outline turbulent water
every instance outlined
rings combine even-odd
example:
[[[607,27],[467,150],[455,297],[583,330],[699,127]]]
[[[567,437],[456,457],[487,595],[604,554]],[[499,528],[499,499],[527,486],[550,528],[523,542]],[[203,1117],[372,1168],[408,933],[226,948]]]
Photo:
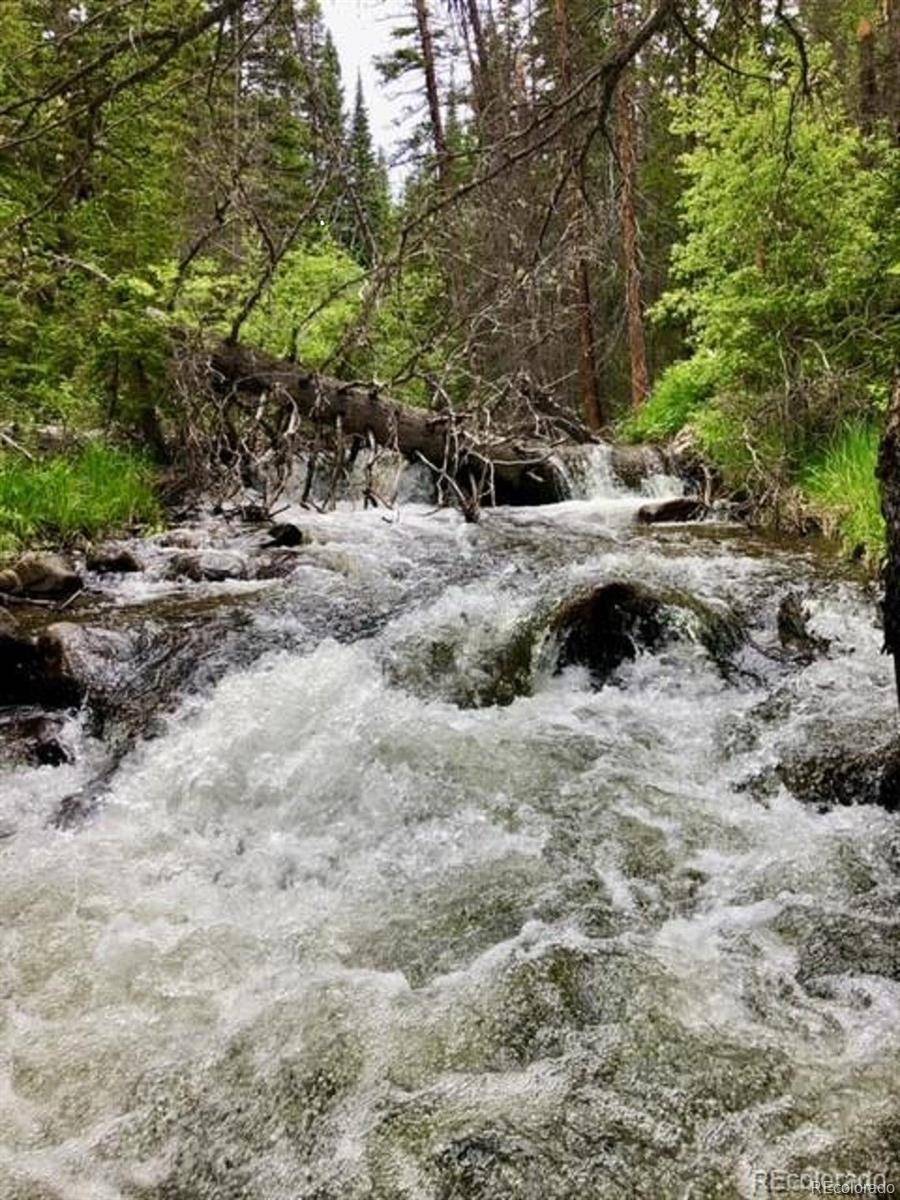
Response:
[[[753,1197],[757,1171],[886,1172],[900,1189],[900,819],[874,807],[816,811],[774,784],[756,786],[783,753],[869,739],[893,720],[891,682],[871,601],[850,581],[830,581],[811,555],[767,546],[722,525],[642,530],[631,520],[641,498],[617,486],[600,456],[572,472],[584,498],[545,508],[494,511],[476,526],[410,502],[388,519],[381,513],[294,514],[316,537],[292,579],[244,600],[242,632],[179,709],[120,765],[96,815],[69,833],[47,827],[53,806],[94,771],[104,752],[84,734],[78,766],[6,771],[0,778],[0,998],[0,1196],[10,1200],[571,1200]],[[536,666],[531,692],[505,706],[471,707],[485,663],[547,599],[608,579],[677,588],[748,621],[758,663],[727,673],[690,637],[626,663],[600,691],[577,666],[556,674]],[[809,589],[814,631],[833,640],[829,654],[806,665],[772,659],[777,602],[790,586]],[[139,601],[142,584],[122,583],[122,604]],[[672,481],[654,480],[645,490],[664,495]]]

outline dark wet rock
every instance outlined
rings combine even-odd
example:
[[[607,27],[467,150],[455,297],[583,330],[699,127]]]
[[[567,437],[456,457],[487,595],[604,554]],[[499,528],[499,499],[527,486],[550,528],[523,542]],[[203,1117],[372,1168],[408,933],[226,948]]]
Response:
[[[30,553],[21,557],[14,565],[13,570],[19,585],[11,590],[22,595],[43,599],[65,599],[81,589],[83,585],[81,577],[66,560],[56,554]]]
[[[39,711],[15,710],[0,717],[0,760],[11,763],[25,763],[35,766],[59,766],[73,761],[73,755],[63,739],[61,721]]]
[[[557,670],[573,664],[587,666],[597,681],[605,681],[622,662],[635,659],[639,649],[654,650],[664,642],[665,631],[660,600],[645,588],[625,583],[612,583],[592,590],[563,602],[551,620],[550,630],[558,639]]]
[[[638,510],[637,521],[642,524],[654,524],[678,522],[687,522],[700,519],[708,512],[707,505],[697,496],[684,496],[646,504]]]
[[[239,553],[226,550],[205,549],[193,552],[188,552],[174,556],[167,566],[166,577],[170,579],[187,579],[193,582],[211,581],[218,582],[248,578],[249,572],[247,560]]]
[[[665,473],[666,467],[664,456],[656,447],[645,445],[617,445],[612,448],[611,464],[614,474],[626,487],[638,490],[645,479],[654,475]]]
[[[116,543],[108,543],[92,548],[86,556],[86,565],[89,570],[99,573],[108,574],[120,574],[140,572],[143,568],[142,564],[135,554],[127,547]]]
[[[42,656],[38,649],[36,640],[21,633],[17,625],[8,614],[3,613],[0,625],[0,705],[6,706],[44,703],[53,706],[70,704],[77,698],[70,694],[60,695],[47,687]]]
[[[42,685],[48,695],[71,697],[73,701],[90,697],[96,704],[112,693],[120,682],[123,669],[132,652],[130,640],[125,634],[70,622],[57,622],[47,627],[39,636],[36,643],[41,665]]]
[[[558,645],[556,669],[575,664],[588,667],[595,682],[603,684],[622,662],[634,660],[641,651],[653,652],[670,642],[685,638],[700,642],[715,661],[724,669],[745,640],[744,630],[734,614],[716,610],[688,594],[671,591],[655,592],[641,585],[615,581],[598,587],[562,602],[548,625]]]
[[[11,594],[15,594],[19,592],[21,585],[21,581],[13,569],[9,568],[0,570],[0,593]]]
[[[827,652],[830,646],[830,640],[811,633],[808,626],[811,614],[805,607],[803,597],[795,590],[786,594],[780,603],[777,615],[777,629],[781,647],[799,661],[810,662]]]
[[[782,761],[774,768],[779,779],[798,800],[825,808],[866,804],[881,806],[892,812],[900,809],[900,741],[893,739],[879,747],[861,750],[842,745],[810,756],[797,755]]]
[[[301,546],[309,540],[308,536],[295,524],[288,522],[274,524],[269,530],[270,545],[274,547],[291,548]]]

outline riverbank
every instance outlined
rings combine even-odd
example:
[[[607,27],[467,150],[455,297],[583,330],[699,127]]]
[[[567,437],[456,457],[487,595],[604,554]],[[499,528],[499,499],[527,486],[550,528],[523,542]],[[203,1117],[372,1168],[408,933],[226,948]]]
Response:
[[[817,532],[835,541],[845,556],[864,565],[871,574],[877,573],[885,553],[885,527],[876,472],[881,430],[872,420],[848,421],[822,441],[811,441],[790,450],[774,431],[765,441],[743,434],[711,401],[707,386],[678,387],[679,372],[673,369],[639,412],[620,422],[619,435],[630,444],[668,447],[671,459],[689,470],[698,484],[736,501],[751,522],[802,535]]]
[[[83,442],[61,436],[58,445],[48,453],[41,450],[39,435],[0,450],[0,557],[42,545],[63,548],[162,524],[164,510],[157,474],[146,458],[94,437]]]

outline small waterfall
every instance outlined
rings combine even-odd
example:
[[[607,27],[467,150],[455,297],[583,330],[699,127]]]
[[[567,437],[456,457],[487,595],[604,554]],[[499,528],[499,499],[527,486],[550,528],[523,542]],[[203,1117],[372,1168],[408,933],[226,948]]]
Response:
[[[625,447],[616,449],[611,443],[596,443],[567,448],[558,458],[561,471],[568,483],[570,498],[574,500],[600,501],[604,500],[669,499],[685,494],[683,480],[662,471],[662,459],[649,450]],[[642,474],[638,490],[623,480],[618,469],[617,456],[630,455],[644,458],[635,474]]]
[[[617,478],[613,466],[613,450],[609,443],[599,443],[566,448],[558,457],[560,469],[568,484],[570,498],[577,499],[616,498],[621,496],[625,490],[621,481]]]

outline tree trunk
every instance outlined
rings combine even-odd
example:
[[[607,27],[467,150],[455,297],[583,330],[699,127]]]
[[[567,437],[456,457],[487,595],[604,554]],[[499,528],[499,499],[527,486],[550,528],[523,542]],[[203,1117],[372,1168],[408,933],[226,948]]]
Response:
[[[587,229],[584,195],[586,180],[584,161],[580,156],[575,185],[572,191],[572,216],[579,245],[575,273],[575,291],[579,329],[579,371],[581,402],[585,422],[592,431],[599,431],[607,421],[599,394],[597,357],[589,265],[582,248]],[[564,94],[572,90],[573,75],[569,34],[569,23],[566,0],[555,0],[555,13],[560,81]]]
[[[433,37],[430,22],[427,0],[415,0],[415,11],[425,78],[426,92],[433,141],[436,157],[438,179],[442,187],[448,183],[448,153],[444,132],[436,70]]]
[[[887,558],[884,570],[884,597],[883,604],[884,650],[893,656],[898,699],[900,703],[900,374],[894,381],[893,393],[886,426],[880,449],[877,473],[881,484],[882,510],[886,524]]]
[[[637,156],[635,107],[633,90],[626,75],[620,83],[617,101],[616,148],[621,174],[620,205],[625,281],[625,299],[629,348],[632,404],[637,407],[643,403],[649,391],[649,384],[643,315],[639,237],[636,209]],[[616,9],[616,24],[620,42],[624,44],[628,37],[627,18],[623,4]]]
[[[900,0],[885,0],[886,39],[887,39],[883,91],[885,113],[892,126],[896,141],[900,144]]]
[[[452,415],[404,405],[381,395],[377,390],[308,372],[299,366],[245,346],[221,343],[211,352],[209,364],[219,390],[255,397],[283,395],[293,401],[301,418],[340,427],[344,436],[374,439],[380,445],[395,449],[413,461],[424,461],[439,472],[446,466],[447,475],[466,488],[471,478],[492,480],[496,503],[531,504],[553,503],[569,494],[565,478],[559,466],[551,459],[546,445],[498,439],[488,441],[467,430],[462,422],[454,425]]]
[[[875,31],[870,20],[863,18],[859,23],[857,34],[859,49],[859,106],[861,127],[866,131],[870,131],[879,115],[879,106],[876,67],[875,42]]]

